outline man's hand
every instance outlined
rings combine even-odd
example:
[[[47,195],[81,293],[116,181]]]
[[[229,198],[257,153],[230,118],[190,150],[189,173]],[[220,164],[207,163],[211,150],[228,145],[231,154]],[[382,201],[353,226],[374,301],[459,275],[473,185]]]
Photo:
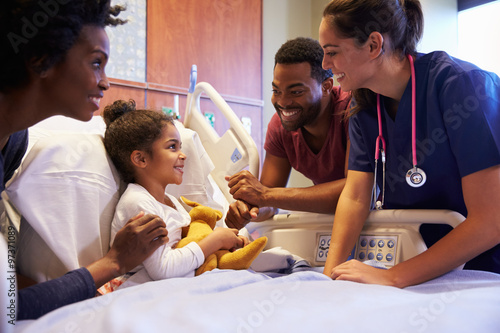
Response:
[[[231,176],[226,176],[225,180],[226,179],[230,188],[230,193],[234,199],[243,201],[249,205],[259,207],[266,206],[265,195],[268,190],[266,186],[262,185],[260,181],[247,170],[243,170]]]
[[[236,228],[238,230],[246,226],[245,225],[253,219],[257,218],[259,211],[259,207],[252,207],[242,201],[238,200],[230,204],[229,209],[226,215],[225,224],[230,228]]]

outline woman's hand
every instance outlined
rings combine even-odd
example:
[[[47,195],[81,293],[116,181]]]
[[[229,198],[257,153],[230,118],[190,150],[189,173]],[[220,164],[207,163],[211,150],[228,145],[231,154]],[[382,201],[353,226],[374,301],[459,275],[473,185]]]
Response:
[[[86,267],[93,276],[97,288],[113,278],[120,276],[131,270],[145,260],[158,248],[168,242],[168,233],[165,223],[158,216],[141,213],[129,220],[122,229],[118,231],[112,246],[108,253],[101,259]]]
[[[141,213],[128,221],[122,229],[118,231],[112,246],[108,254],[115,258],[121,270],[121,274],[126,273],[141,263],[146,259],[158,248],[168,242],[168,232],[166,228],[166,224],[159,217],[155,215]]]
[[[333,268],[330,275],[333,280],[343,280],[363,283],[393,286],[395,285],[393,281],[390,269],[384,269],[373,267],[356,260],[350,260]]]

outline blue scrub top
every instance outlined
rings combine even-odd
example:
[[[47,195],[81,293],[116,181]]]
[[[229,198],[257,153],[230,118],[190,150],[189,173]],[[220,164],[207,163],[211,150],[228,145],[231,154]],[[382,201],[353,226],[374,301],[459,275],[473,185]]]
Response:
[[[387,148],[385,200],[385,208],[442,209],[449,209],[468,216],[462,193],[461,178],[475,172],[500,164],[500,80],[496,74],[484,71],[471,64],[452,57],[443,52],[434,52],[429,54],[418,54],[415,60],[416,94],[416,124],[417,164],[427,175],[427,182],[419,188],[410,187],[406,182],[406,173],[412,166],[411,104],[412,92],[410,79],[400,102],[395,120],[392,120],[386,111],[381,97],[383,135],[385,139]],[[376,107],[370,110],[364,110],[351,117],[349,125],[349,133],[351,142],[349,158],[349,169],[366,172],[374,172],[375,141],[378,135]],[[378,187],[382,188],[382,170],[379,166],[377,181]],[[500,262],[497,258],[498,269],[500,273]]]
[[[6,144],[3,148],[0,153],[0,192],[4,190],[7,182],[13,175],[15,171],[19,166],[26,151],[28,144],[28,130],[26,129],[11,134]]]

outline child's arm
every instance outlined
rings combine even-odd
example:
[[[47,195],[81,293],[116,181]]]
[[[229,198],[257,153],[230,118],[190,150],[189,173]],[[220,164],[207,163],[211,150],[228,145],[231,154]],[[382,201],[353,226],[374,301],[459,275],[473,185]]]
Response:
[[[175,277],[181,277],[190,275],[196,269],[203,264],[206,258],[213,253],[219,250],[232,250],[244,246],[247,241],[242,237],[238,235],[238,229],[216,228],[212,233],[197,243],[192,242],[185,246],[180,248],[173,248],[178,241],[180,230],[170,232],[168,237],[174,240],[161,247],[147,259],[143,263],[148,273],[152,279],[157,280]]]
[[[197,243],[203,252],[205,257],[206,258],[213,253],[219,250],[231,250],[240,248],[245,245],[245,239],[241,238],[238,234],[238,229],[222,228],[216,228],[213,232],[206,237]]]

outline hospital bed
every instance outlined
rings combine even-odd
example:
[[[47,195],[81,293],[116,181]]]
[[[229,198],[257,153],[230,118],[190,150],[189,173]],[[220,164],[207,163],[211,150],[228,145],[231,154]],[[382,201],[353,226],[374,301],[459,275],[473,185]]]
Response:
[[[193,278],[177,278],[150,282],[127,288],[58,309],[37,320],[16,322],[15,326],[8,324],[8,312],[0,318],[1,332],[32,332],[303,332],[318,331],[359,332],[498,332],[500,328],[500,275],[459,269],[423,284],[402,289],[342,281],[333,281],[320,273],[329,240],[333,215],[285,212],[266,222],[249,224],[248,231],[255,235],[268,235],[270,246],[262,257],[292,266],[305,258],[313,267],[302,266],[291,274],[276,270],[262,271],[254,268],[240,271],[215,270]],[[4,199],[8,211],[6,223],[21,232],[16,236],[19,245],[17,265],[22,273],[38,281],[45,281],[87,264],[103,256],[109,248],[109,226],[116,203],[123,188],[115,169],[105,153],[101,139],[105,127],[99,116],[86,124],[62,117],[54,117],[31,128],[29,150],[20,168],[10,183]],[[189,92],[184,125],[178,123],[187,159],[183,184],[166,189],[175,196],[182,194],[191,199],[222,210],[226,209],[230,198],[223,176],[246,167],[257,176],[259,162],[253,142],[225,102],[208,83],[192,83]],[[445,223],[455,226],[464,219],[458,214],[447,211],[387,211],[371,213],[352,257],[360,258],[362,251],[368,259],[370,243],[375,240],[374,261],[381,252],[384,257],[377,261],[386,267],[424,251],[425,246],[417,234],[420,223]],[[229,119],[231,129],[220,138],[207,124],[199,107],[202,93],[213,101]],[[12,300],[6,296],[5,274],[8,270],[6,248],[2,245],[2,276],[0,302],[2,309]],[[383,247],[392,241],[392,250]],[[386,254],[392,254],[392,260],[388,262]]]

